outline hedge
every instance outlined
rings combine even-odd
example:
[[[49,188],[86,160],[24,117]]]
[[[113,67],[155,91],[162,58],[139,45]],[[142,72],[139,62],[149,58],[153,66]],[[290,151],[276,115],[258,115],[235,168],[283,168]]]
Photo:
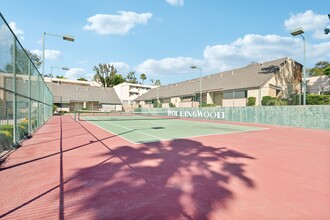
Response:
[[[308,94],[306,97],[306,104],[309,105],[330,105],[330,95],[320,95]]]

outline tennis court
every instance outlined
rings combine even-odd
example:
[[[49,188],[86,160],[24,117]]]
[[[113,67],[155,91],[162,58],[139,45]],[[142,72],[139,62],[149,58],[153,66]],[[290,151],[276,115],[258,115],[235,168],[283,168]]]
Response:
[[[330,155],[330,131],[326,130],[245,124],[188,120],[174,118],[132,117],[125,116],[101,118],[95,116],[76,121],[69,115],[53,117],[17,150],[11,154],[0,168],[0,219],[197,219],[259,219],[329,219],[330,185],[329,159]],[[157,139],[147,136],[152,135],[162,138],[162,141],[148,142]],[[174,139],[184,135],[202,135],[200,136]],[[139,139],[124,134],[142,135]],[[143,135],[136,132],[142,132],[149,135]],[[163,132],[167,129],[176,131]],[[103,128],[109,126],[111,131]]]
[[[176,117],[163,117],[149,112],[148,114],[139,113],[123,114],[110,114],[106,112],[78,112],[78,117],[80,121],[87,121],[107,131],[120,136],[124,139],[136,144],[139,143],[144,143],[183,138],[187,138],[203,136],[225,134],[243,132],[256,131],[266,129],[259,127],[217,123],[217,122],[189,120]]]

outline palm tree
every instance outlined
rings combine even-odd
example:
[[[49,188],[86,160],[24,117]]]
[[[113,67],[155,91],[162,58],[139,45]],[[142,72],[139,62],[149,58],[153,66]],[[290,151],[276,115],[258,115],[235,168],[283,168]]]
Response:
[[[136,72],[132,71],[128,73],[126,77],[126,82],[136,84],[137,82],[137,78],[135,77],[135,73]]]
[[[142,79],[142,84],[144,84],[144,80],[146,80],[147,79],[146,74],[142,73],[140,76],[141,81]]]

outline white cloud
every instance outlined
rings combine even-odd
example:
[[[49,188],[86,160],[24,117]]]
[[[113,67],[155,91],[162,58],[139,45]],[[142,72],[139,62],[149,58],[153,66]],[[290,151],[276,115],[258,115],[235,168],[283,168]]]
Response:
[[[260,62],[279,58],[291,55],[294,52],[290,52],[290,48],[292,48],[292,44],[295,43],[295,39],[288,37],[282,37],[275,35],[265,35],[267,36],[249,34],[235,41],[230,44],[221,45],[207,46],[204,52],[204,57],[206,61],[208,70],[217,72],[234,68],[240,67],[248,64],[252,62]]]
[[[19,40],[24,40],[24,31],[21,29],[20,29],[17,27],[15,22],[10,22],[9,25],[12,30],[15,34]]]
[[[319,39],[327,38],[323,31],[325,27],[329,26],[330,22],[328,16],[324,14],[320,15],[315,13],[311,10],[307,10],[307,11],[303,13],[293,14],[290,17],[290,18],[284,21],[284,25],[287,30],[290,31],[294,30],[294,29],[302,27],[303,28],[305,32],[312,32],[312,37]]]
[[[309,63],[313,64],[314,65],[309,67],[313,67],[316,63],[316,62],[323,61],[329,61],[330,59],[330,52],[329,54],[330,48],[330,42],[325,42],[323,43],[311,45],[307,45],[306,51],[307,57]],[[300,42],[300,46],[302,43],[303,42]],[[298,52],[302,53],[301,50]]]
[[[249,34],[236,40],[229,44],[222,44],[210,46],[207,46],[203,52],[204,58],[199,60],[189,57],[166,58],[158,60],[152,59],[146,60],[135,68],[140,73],[145,73],[152,78],[161,78],[171,82],[179,81],[173,77],[183,77],[191,72],[190,65],[196,65],[202,68],[203,74],[211,74],[245,66],[253,62],[261,62],[286,57],[292,58],[299,62],[303,62],[302,39],[290,37],[283,37],[276,35],[263,35]],[[315,44],[307,44],[307,66],[313,66],[316,62],[330,59],[330,42]]]
[[[91,30],[96,32],[97,34],[104,35],[112,34],[117,35],[124,35],[128,33],[132,28],[138,24],[146,24],[151,17],[152,17],[152,13],[143,13],[139,14],[134,12],[128,11],[118,11],[119,15],[103,14],[97,14],[93,16],[88,18],[87,20],[89,24],[85,25],[84,28],[86,30]]]
[[[166,0],[166,2],[174,6],[183,6],[184,4],[184,0]]]
[[[65,72],[64,77],[68,78],[69,79],[75,80],[79,78],[84,78],[88,80],[91,80],[93,76],[94,75],[86,73],[86,70],[81,68],[70,68],[69,70]]]
[[[117,69],[118,73],[124,76],[130,71],[131,67],[127,64],[124,62],[110,62],[109,64],[114,66]]]
[[[7,26],[8,25],[2,24],[0,27],[0,44],[3,45],[11,45],[13,42],[13,36],[11,32]],[[16,23],[14,22],[10,22],[9,25],[11,29],[12,29],[19,40],[24,40],[24,31],[16,27]]]
[[[47,50],[46,48],[45,53],[45,59],[52,60],[56,60],[60,58],[61,56],[61,52],[58,50]],[[42,57],[42,51],[37,49],[33,50],[31,50],[31,52],[41,57]]]
[[[166,58],[159,60],[149,59],[145,61],[136,68],[138,73],[144,73],[154,78],[158,78],[160,76],[176,76],[186,74],[190,72],[191,72],[190,66],[194,65],[198,65],[198,66],[202,65],[202,61],[188,57],[179,57],[175,58]]]
[[[12,44],[13,40],[12,39],[11,32],[10,34],[9,30],[6,25],[2,24],[0,28],[0,44],[3,45],[8,45]]]

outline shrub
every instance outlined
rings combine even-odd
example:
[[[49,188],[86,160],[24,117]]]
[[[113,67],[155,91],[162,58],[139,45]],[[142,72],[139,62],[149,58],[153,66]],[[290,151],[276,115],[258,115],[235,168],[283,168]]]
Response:
[[[289,104],[294,105],[300,105],[298,104],[302,103],[302,96],[299,94],[293,94],[292,96],[291,94],[291,99],[289,103]]]
[[[161,102],[157,100],[153,100],[153,107],[156,108],[161,108],[162,107],[162,103]]]
[[[175,104],[171,103],[169,103],[169,107],[174,108],[172,107],[176,107]]]
[[[12,133],[10,131],[0,130],[0,152],[11,149],[12,147],[13,141],[12,143],[13,136],[12,138]]]
[[[53,107],[53,112],[56,112],[58,108],[58,106],[54,104]]]
[[[306,104],[309,105],[330,105],[330,95],[320,95],[308,94],[306,98]]]
[[[269,106],[277,106],[282,105],[281,99],[280,101],[278,98],[273,98],[269,100],[267,104]]]
[[[202,107],[214,107],[217,105],[213,104],[208,104],[204,102],[202,103]]]
[[[280,99],[276,97],[264,96],[262,100],[262,105],[265,106],[277,106],[286,105],[288,104],[288,100],[286,99]]]
[[[268,102],[273,98],[270,96],[264,96],[262,99],[262,106],[267,106],[268,104]]]
[[[247,106],[255,106],[256,102],[256,97],[248,97]]]
[[[11,132],[12,135],[13,131],[13,125],[0,125],[0,131],[7,131]]]
[[[288,99],[281,99],[282,105],[288,105],[289,101]]]

